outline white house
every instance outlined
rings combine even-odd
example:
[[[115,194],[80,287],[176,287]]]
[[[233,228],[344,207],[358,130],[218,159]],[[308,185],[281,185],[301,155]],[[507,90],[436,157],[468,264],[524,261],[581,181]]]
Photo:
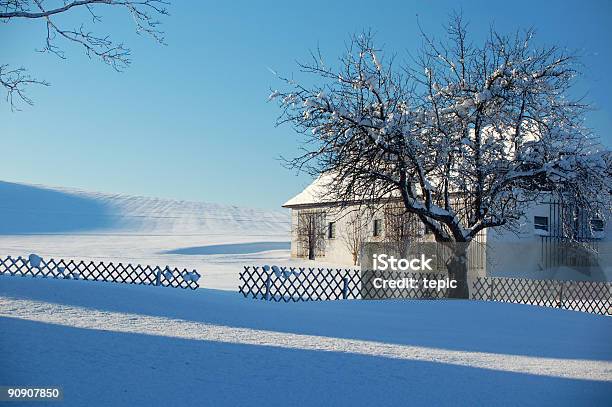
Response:
[[[576,236],[583,242],[580,246],[568,245],[561,227],[564,212],[561,204],[553,202],[538,202],[529,207],[518,231],[511,232],[497,228],[485,229],[471,245],[470,259],[480,271],[476,274],[493,276],[606,281],[612,280],[612,246],[610,224],[603,219],[582,216],[582,219],[573,220]],[[358,204],[342,205],[338,202],[334,202],[326,192],[326,179],[322,175],[300,193],[286,202],[281,206],[291,209],[291,258],[303,258],[350,266],[359,263],[360,256],[364,258],[363,267],[372,267],[362,253],[364,246],[374,242],[389,244],[397,243],[401,246],[400,240],[415,239],[434,242],[434,238],[420,222],[401,220],[391,215],[404,212],[399,201],[391,198],[376,209],[361,210]]]

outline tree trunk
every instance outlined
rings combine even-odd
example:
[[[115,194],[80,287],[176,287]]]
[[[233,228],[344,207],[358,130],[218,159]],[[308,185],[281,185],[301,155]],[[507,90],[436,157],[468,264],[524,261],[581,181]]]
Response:
[[[309,239],[309,242],[308,247],[309,245],[308,256],[309,260],[315,260],[315,244],[314,239]]]
[[[459,247],[454,248],[452,256],[448,261],[446,265],[450,280],[456,280],[457,284],[456,288],[449,288],[448,294],[448,298],[469,299],[469,288],[467,276],[468,272],[467,251],[467,244],[463,243],[458,243]]]
[[[404,239],[401,239],[399,243],[399,257],[402,258],[406,258],[408,255],[409,250],[408,249],[408,241]]]

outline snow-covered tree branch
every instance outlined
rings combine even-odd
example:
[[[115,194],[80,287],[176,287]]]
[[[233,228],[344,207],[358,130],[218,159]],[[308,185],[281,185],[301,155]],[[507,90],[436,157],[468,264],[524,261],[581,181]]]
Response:
[[[585,101],[572,97],[571,89],[579,73],[577,57],[555,46],[541,48],[532,45],[533,31],[506,36],[493,30],[479,47],[471,42],[461,16],[454,16],[447,27],[447,38],[438,42],[423,33],[424,47],[408,65],[397,67],[374,44],[373,35],[366,33],[353,37],[337,68],[326,65],[320,55],[314,55],[312,62],[299,65],[302,72],[315,75],[315,85],[303,85],[293,79],[284,79],[285,89],[272,92],[271,98],[278,101],[282,109],[278,124],[289,123],[303,136],[304,154],[288,161],[289,165],[315,174],[324,173],[333,175],[333,187],[330,192],[337,195],[336,200],[345,204],[400,199],[407,211],[414,214],[432,231],[439,242],[457,243],[452,275],[465,282],[465,249],[481,230],[492,227],[517,228],[529,203],[545,197],[557,198],[595,213],[609,209],[611,155],[584,124],[584,114],[590,107]],[[453,294],[462,297],[467,295],[467,284]]]
[[[164,41],[163,32],[159,28],[160,22],[156,19],[161,15],[169,15],[165,7],[169,4],[164,0],[92,0],[58,1],[32,0],[0,0],[0,22],[9,23],[14,19],[37,20],[45,21],[46,37],[41,52],[49,52],[65,60],[65,53],[57,43],[60,39],[73,43],[82,48],[90,58],[98,58],[119,72],[129,65],[131,52],[123,43],[114,41],[107,35],[96,34],[88,29],[84,24],[71,28],[66,28],[55,18],[73,11],[86,10],[87,14],[93,23],[100,23],[102,18],[98,11],[104,7],[113,7],[123,9],[130,14],[135,25],[137,33],[144,33],[163,45]],[[26,86],[33,84],[49,85],[46,81],[32,78],[23,67],[15,68],[3,63],[0,67],[0,84],[6,92],[6,99],[12,109],[16,109],[18,100],[32,105],[32,101],[26,94]]]

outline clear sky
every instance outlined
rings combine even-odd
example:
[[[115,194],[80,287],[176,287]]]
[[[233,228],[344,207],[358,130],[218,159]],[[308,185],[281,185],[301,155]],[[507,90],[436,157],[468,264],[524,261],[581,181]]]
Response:
[[[426,31],[438,36],[449,13],[460,6],[477,39],[482,37],[492,22],[503,32],[534,26],[540,43],[557,44],[577,50],[584,56],[584,76],[577,91],[586,93],[598,110],[588,116],[588,124],[598,132],[608,146],[612,145],[612,87],[609,80],[612,63],[612,1],[520,1],[502,2],[480,1],[390,1],[380,2],[340,1],[218,2],[174,0],[170,8],[171,16],[163,19],[168,46],[159,46],[147,38],[136,35],[128,15],[105,12],[103,24],[89,25],[101,33],[108,32],[133,49],[133,66],[118,74],[101,62],[88,59],[77,46],[60,42],[70,59],[66,60],[34,51],[42,47],[46,32],[42,21],[16,21],[0,25],[1,63],[26,66],[33,74],[50,82],[52,86],[29,89],[35,104],[13,114],[6,103],[0,104],[0,179],[102,191],[234,204],[243,206],[276,208],[307,185],[309,178],[282,167],[277,156],[296,154],[298,143],[291,127],[274,127],[279,108],[266,100],[270,89],[280,84],[268,68],[287,75],[297,72],[295,60],[307,60],[309,50],[318,46],[329,60],[339,56],[350,34],[371,28],[386,51],[402,57],[420,46],[415,15]],[[68,16],[69,21],[78,20],[78,13]]]

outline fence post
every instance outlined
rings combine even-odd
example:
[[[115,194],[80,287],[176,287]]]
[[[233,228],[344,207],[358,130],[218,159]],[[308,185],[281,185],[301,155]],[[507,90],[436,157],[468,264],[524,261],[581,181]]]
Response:
[[[271,273],[267,275],[266,284],[265,298],[268,302],[270,300],[271,282]]]
[[[560,282],[559,300],[558,304],[558,308],[564,308],[563,305],[563,290],[564,282]]]
[[[158,286],[160,285],[161,273],[161,269],[158,265],[157,267],[157,272],[155,285]]]
[[[344,277],[343,280],[343,284],[342,297],[343,299],[347,299],[348,297],[348,287],[349,281],[348,277]]]
[[[491,278],[491,283],[490,287],[489,300],[491,301],[493,300],[494,286],[494,282],[495,282],[494,278]]]

